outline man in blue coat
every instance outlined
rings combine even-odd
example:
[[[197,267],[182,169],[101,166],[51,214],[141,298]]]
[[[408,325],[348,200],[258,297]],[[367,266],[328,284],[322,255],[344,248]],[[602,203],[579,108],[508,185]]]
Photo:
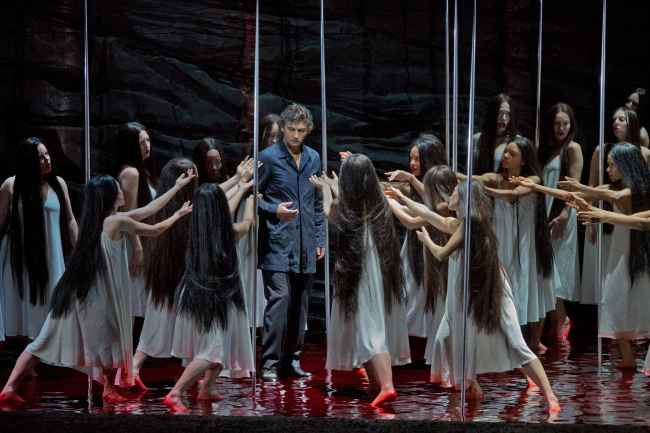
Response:
[[[262,344],[260,378],[265,381],[276,381],[279,375],[290,377],[308,377],[312,375],[301,369],[299,359],[303,344],[308,307],[317,261],[324,256],[324,220],[321,192],[314,187],[309,180],[312,175],[322,173],[321,161],[318,153],[302,143],[313,127],[313,118],[305,106],[291,103],[281,114],[281,128],[283,138],[259,154],[259,161],[263,163],[259,173],[259,190],[264,196],[259,202],[258,268],[262,270],[267,305],[264,314],[264,331]]]

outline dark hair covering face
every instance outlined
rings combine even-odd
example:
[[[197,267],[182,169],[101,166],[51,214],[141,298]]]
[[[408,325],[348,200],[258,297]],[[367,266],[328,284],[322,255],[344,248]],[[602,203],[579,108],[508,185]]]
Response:
[[[79,230],[77,242],[64,273],[53,291],[50,304],[52,316],[56,319],[67,315],[74,307],[76,301],[83,303],[98,277],[107,271],[101,240],[104,221],[114,210],[119,191],[119,187],[116,180],[112,177],[104,174],[94,177],[86,183],[82,192],[82,211],[79,221]]]
[[[557,145],[561,146],[560,155],[560,168],[559,179],[564,180],[569,174],[570,164],[568,148],[570,144],[574,139],[577,133],[577,126],[572,108],[567,104],[558,102],[549,109],[546,116],[541,134],[540,144],[538,150],[538,157],[539,161],[542,165],[546,165],[551,155],[552,151]],[[569,118],[570,124],[570,128],[567,135],[561,143],[556,143],[554,128],[555,118],[560,113],[565,113]],[[554,199],[550,210],[548,219],[551,221],[560,215],[566,204],[563,200]],[[548,187],[554,187],[553,184]]]
[[[553,259],[554,255],[546,207],[545,194],[535,194],[535,240],[537,268],[538,274],[547,277],[551,276],[553,269],[554,263]],[[539,177],[541,186],[543,185],[542,168],[537,155],[537,150],[533,142],[529,139],[522,137],[518,137],[512,141],[518,148],[525,163],[521,168],[521,177],[535,176]],[[519,212],[520,201],[517,201],[516,208],[516,212]],[[498,171],[500,173],[505,171],[502,165]],[[518,245],[516,249],[518,254],[520,253]],[[517,233],[519,236],[519,228],[517,225]]]
[[[505,282],[498,256],[498,241],[492,226],[493,207],[491,198],[486,195],[484,186],[481,182],[474,180],[471,185],[471,202],[469,208],[469,217],[471,221],[470,254],[470,271],[468,313],[474,320],[479,330],[489,334],[501,329],[500,322],[502,314],[502,303],[503,289]],[[459,219],[463,223],[457,230],[464,230],[464,224],[467,219],[467,181],[463,180],[458,186],[458,190],[461,207],[457,212]],[[462,300],[464,296],[464,260],[462,254],[459,258],[458,275],[456,289],[457,299]],[[458,302],[457,308],[462,311],[463,302]]]
[[[50,279],[47,254],[46,229],[44,214],[44,202],[47,198],[42,195],[40,161],[38,148],[42,143],[41,139],[33,137],[24,140],[18,147],[17,164],[13,190],[13,199],[7,231],[9,246],[5,253],[11,253],[11,269],[5,269],[1,272],[12,272],[20,299],[24,299],[24,269],[26,269],[29,283],[29,300],[32,305],[44,305],[47,289]],[[63,255],[66,259],[72,251],[65,194],[53,170],[43,176],[43,180],[54,190],[60,205],[59,225]],[[22,205],[22,219],[19,209]]]
[[[344,161],[341,168],[339,180],[339,219],[338,226],[339,238],[334,273],[335,298],[339,301],[347,321],[358,313],[358,292],[363,270],[363,265],[370,253],[366,232],[368,232],[377,251],[383,284],[385,312],[390,313],[394,303],[403,303],[404,278],[402,263],[391,211],[381,189],[372,163],[365,155],[353,154]]]
[[[153,163],[153,158],[150,157],[144,160],[140,149],[139,138],[141,131],[147,132],[145,126],[137,122],[129,122],[122,125],[118,131],[116,139],[116,169],[115,174],[117,178],[120,171],[123,166],[134,167],[138,172],[138,180],[137,207],[143,207],[149,204],[152,200],[152,196],[149,185],[155,186],[156,181],[155,176],[155,167]]]
[[[517,117],[516,106],[513,100],[506,93],[502,93],[495,96],[489,103],[480,136],[478,140],[474,154],[473,171],[475,174],[494,173],[494,153],[496,146],[498,117],[500,108],[503,103],[508,103],[510,110],[510,122],[507,128],[506,134],[511,142],[517,135]]]
[[[194,319],[200,333],[206,333],[216,327],[225,330],[227,329],[229,311],[234,308],[239,311],[245,311],[244,296],[240,276],[233,223],[225,193],[216,183],[204,183],[194,192],[193,209],[191,214],[185,272],[176,292],[176,301],[179,313]]]
[[[423,181],[425,195],[424,200],[426,206],[434,212],[438,213],[437,206],[442,203],[448,203],[451,195],[458,183],[455,173],[446,165],[437,165],[429,169],[425,175]],[[424,248],[424,261],[426,272],[425,277],[425,286],[427,291],[427,295],[425,305],[425,311],[434,313],[438,299],[445,299],[447,290],[448,270],[448,261],[441,262],[436,259],[428,248]],[[422,228],[427,231],[435,244],[440,245],[444,245],[449,241],[450,235],[427,225]]]
[[[258,152],[261,152],[275,143],[270,141],[270,137],[275,124],[279,128],[282,121],[281,117],[275,114],[268,114],[261,119],[260,123],[258,141]],[[253,159],[254,148],[252,146],[249,155]]]
[[[206,182],[210,182],[205,166],[205,164],[207,157],[207,153],[213,150],[218,150],[222,164],[217,183],[222,183],[228,179],[228,173],[224,149],[223,148],[219,141],[212,137],[207,137],[199,141],[193,152],[193,160],[197,167],[199,182],[201,184]]]
[[[146,261],[144,269],[145,290],[150,297],[150,301],[159,310],[166,308],[171,312],[174,307],[174,301],[175,291],[185,270],[185,257],[189,233],[190,218],[181,218],[159,236],[151,238],[144,245]],[[164,167],[161,173],[156,191],[158,196],[162,195],[175,186],[176,180],[190,169],[195,169],[194,163],[186,158],[176,158],[169,161]],[[154,225],[171,217],[184,203],[193,199],[193,195],[198,187],[198,178],[193,178],[188,185],[178,191],[162,209],[150,217],[150,223]]]

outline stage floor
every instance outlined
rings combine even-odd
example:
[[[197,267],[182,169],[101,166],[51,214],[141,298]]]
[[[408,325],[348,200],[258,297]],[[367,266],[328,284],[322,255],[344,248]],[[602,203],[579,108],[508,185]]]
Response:
[[[324,334],[308,334],[302,358],[302,368],[315,374],[310,380],[282,380],[276,384],[258,383],[255,402],[251,398],[251,379],[218,379],[216,387],[224,400],[218,403],[199,403],[196,398],[198,391],[196,386],[191,388],[183,401],[193,415],[315,417],[459,421],[505,421],[577,423],[650,425],[650,378],[640,372],[649,342],[632,344],[639,367],[638,371],[621,372],[610,366],[619,362],[619,353],[616,344],[603,343],[603,367],[601,377],[597,373],[597,339],[575,338],[570,343],[552,342],[551,349],[540,356],[563,411],[557,414],[548,414],[542,394],[535,388],[527,388],[525,380],[513,371],[506,380],[494,381],[492,375],[481,375],[478,380],[485,394],[484,401],[471,402],[463,415],[459,406],[459,393],[428,383],[429,369],[422,360],[426,340],[411,338],[413,364],[393,369],[393,378],[398,397],[392,405],[379,408],[370,407],[364,391],[365,379],[360,372],[325,371],[326,350]],[[183,371],[178,360],[149,358],[141,372],[141,377],[150,390],[140,396],[134,396],[126,403],[110,404],[102,401],[100,384],[95,383],[89,400],[87,378],[73,370],[42,365],[36,368],[41,377],[25,380],[19,394],[28,401],[23,405],[0,405],[2,411],[67,411],[91,413],[152,414],[170,413],[161,400]],[[8,358],[12,354],[5,351],[0,371],[0,383],[4,384],[13,365]]]

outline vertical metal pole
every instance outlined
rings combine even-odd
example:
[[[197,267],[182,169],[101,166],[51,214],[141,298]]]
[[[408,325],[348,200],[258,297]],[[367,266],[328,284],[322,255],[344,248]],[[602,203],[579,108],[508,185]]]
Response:
[[[454,172],[458,172],[458,0],[454,0],[454,48],[453,57],[454,55],[453,64],[453,138],[452,142],[453,148],[453,153],[452,168]]]
[[[321,94],[322,116],[322,154],[321,158],[323,171],[326,173],[328,168],[327,143],[327,130],[326,107],[326,81],[325,58],[325,43],[324,20],[324,0],[321,0],[320,46],[321,52]],[[326,333],[330,330],[330,292],[329,243],[328,222],[325,218],[324,224],[325,234],[325,250],[324,261],[325,283],[325,305]]]
[[[535,143],[537,147],[539,147],[540,133],[540,118],[541,96],[541,88],[542,66],[542,37],[543,15],[543,0],[540,0],[539,23],[538,50],[537,92],[536,122],[535,131]]]
[[[600,122],[599,141],[600,145],[599,162],[599,185],[601,185],[603,180],[605,157],[605,139],[604,135],[605,129],[605,116],[604,112],[605,98],[605,70],[606,48],[606,0],[603,0],[602,25],[601,56],[600,96]],[[598,307],[598,329],[600,330],[601,305],[603,285],[602,268],[602,249],[603,225],[599,223],[598,228],[597,261],[597,291],[596,295]],[[598,336],[598,375],[601,376],[602,360],[602,338]],[[600,201],[598,206],[602,208],[604,202]]]
[[[445,29],[445,76],[446,80],[445,83],[445,93],[446,97],[445,102],[445,138],[447,161],[447,165],[451,165],[450,142],[450,80],[449,63],[450,59],[449,46],[449,0],[446,0]]]
[[[88,47],[89,43],[88,36],[88,4],[87,0],[84,0],[84,132],[85,137],[84,158],[85,180],[89,181],[91,172],[90,167],[90,129],[89,120],[90,116],[89,87],[89,60]]]
[[[254,73],[254,135],[253,140],[254,152],[254,182],[253,195],[254,193],[255,223],[251,235],[253,238],[253,254],[255,266],[257,266],[258,258],[258,243],[257,245],[259,223],[258,216],[258,190],[259,186],[258,167],[258,156],[259,150],[258,146],[259,128],[259,0],[256,1],[255,46]],[[253,362],[252,381],[252,399],[254,404],[256,397],[256,347],[256,338],[257,326],[256,315],[258,274],[257,268],[253,274],[253,326],[251,338],[254,364]]]
[[[471,250],[470,252],[471,222],[471,193],[472,173],[473,151],[473,130],[475,87],[475,67],[476,45],[476,19],[477,1],[474,0],[471,63],[468,127],[467,179],[466,205],[466,212],[464,232],[464,274],[463,317],[463,336],[462,375],[461,402],[463,410],[465,406],[466,361],[467,327],[468,304]]]

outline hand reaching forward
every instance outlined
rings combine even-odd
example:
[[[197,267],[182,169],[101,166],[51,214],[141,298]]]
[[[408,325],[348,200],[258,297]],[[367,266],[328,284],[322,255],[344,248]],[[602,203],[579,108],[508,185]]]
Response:
[[[278,219],[285,221],[292,221],[299,212],[297,209],[293,210],[287,208],[293,204],[292,202],[284,202],[279,204],[276,215]]]

